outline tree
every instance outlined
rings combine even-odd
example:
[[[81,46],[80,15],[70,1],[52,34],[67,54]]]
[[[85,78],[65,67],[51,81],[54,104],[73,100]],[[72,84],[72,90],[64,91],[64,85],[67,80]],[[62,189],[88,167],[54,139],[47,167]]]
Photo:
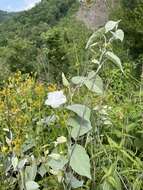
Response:
[[[0,53],[0,57],[3,61],[4,62],[8,65],[11,71],[14,72],[18,70],[22,71],[23,73],[28,72],[34,72],[34,70],[35,66],[34,66],[36,59],[36,50],[34,46],[30,41],[19,38],[17,38],[13,40],[9,40],[8,44],[6,47],[2,47]]]
[[[115,17],[114,18],[122,20],[121,25],[125,33],[125,48],[130,50],[129,51],[130,55],[137,64],[136,67],[137,67],[136,72],[137,70],[137,75],[140,76],[141,72],[141,68],[142,66],[138,60],[141,56],[141,54],[143,54],[142,50],[143,48],[143,14],[143,0],[121,0],[121,6],[114,14]]]
[[[43,48],[46,48],[47,56],[47,62],[45,63],[49,66],[45,66],[48,68],[48,71],[46,72],[50,73],[50,77],[54,78],[52,79],[58,80],[61,78],[61,74],[59,74],[59,71],[62,71],[66,73],[68,72],[69,64],[69,62],[66,54],[66,50],[64,44],[62,36],[61,38],[61,33],[60,28],[56,28],[56,27],[49,30],[45,33],[42,34],[43,44]]]

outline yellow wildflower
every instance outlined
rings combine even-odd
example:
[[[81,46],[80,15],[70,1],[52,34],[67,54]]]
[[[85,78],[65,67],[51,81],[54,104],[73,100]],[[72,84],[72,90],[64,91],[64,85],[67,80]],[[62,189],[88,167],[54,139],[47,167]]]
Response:
[[[48,87],[48,91],[51,92],[58,90],[57,89],[57,85],[55,84],[50,84]]]
[[[45,91],[44,88],[45,87],[41,84],[38,85],[38,83],[35,87],[35,91],[36,95],[40,95],[38,96],[44,95]]]
[[[1,147],[1,152],[4,153],[6,153],[8,149],[8,147],[4,146]]]
[[[12,141],[12,143],[14,147],[13,148],[14,152],[18,154],[20,151],[22,143],[22,138],[21,140],[18,136],[16,139]]]

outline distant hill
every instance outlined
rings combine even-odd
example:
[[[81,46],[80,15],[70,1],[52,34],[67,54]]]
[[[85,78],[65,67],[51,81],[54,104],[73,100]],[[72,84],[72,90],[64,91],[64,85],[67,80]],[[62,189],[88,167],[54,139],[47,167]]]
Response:
[[[87,63],[85,48],[86,43],[88,39],[91,34],[91,29],[95,29],[99,27],[104,25],[104,24],[108,18],[108,14],[104,0],[96,0],[96,4],[91,4],[91,7],[81,4],[76,0],[41,0],[36,6],[29,10],[16,13],[9,13],[2,11],[0,13],[0,70],[4,70],[0,74],[0,79],[1,81],[9,75],[9,73],[19,70],[23,73],[37,72],[42,80],[48,75],[45,79],[59,80],[60,82],[61,76],[61,70],[67,75],[74,73],[79,72],[79,65],[82,70],[82,66]],[[49,74],[45,74],[46,71]]]
[[[9,20],[9,18],[11,23],[13,19],[14,24],[18,24],[27,25],[33,26],[38,24],[42,22],[45,23],[47,23],[49,25],[55,25],[58,21],[58,20],[66,15],[73,4],[74,2],[75,4],[76,0],[54,0],[42,0],[40,3],[36,4],[36,6],[31,9],[26,11],[22,11],[17,13],[9,13],[4,11],[0,11],[0,22]],[[10,23],[5,23],[8,24]]]
[[[17,70],[21,70],[23,73],[28,72],[35,72],[42,73],[42,79],[44,75],[43,72],[46,68],[51,75],[50,78],[58,79],[62,77],[58,71],[61,70],[66,74],[72,73],[78,70],[78,66],[86,62],[85,45],[91,33],[90,29],[96,28],[104,24],[107,19],[105,9],[107,9],[102,1],[100,10],[99,8],[99,0],[90,9],[81,4],[76,0],[41,0],[36,6],[29,10],[16,13],[9,13],[2,11],[0,13],[0,24],[1,22],[0,31],[0,69],[6,68],[6,71],[14,72]],[[5,78],[6,74],[0,78]],[[43,70],[43,65],[46,67]],[[102,14],[103,11],[105,14]]]
[[[48,28],[57,24],[61,18],[64,18],[70,11],[74,9],[76,0],[42,0],[40,3],[36,4],[36,6],[29,10],[16,13],[9,13],[2,11],[1,10],[0,17],[0,21],[2,24],[0,28],[0,34],[2,34],[3,38],[13,38],[15,35],[18,36],[26,38],[31,38],[32,35],[33,37],[33,31],[35,35],[35,33],[32,29],[36,27],[38,31],[38,36],[40,31],[42,34],[42,32],[49,29]]]
[[[5,21],[11,18],[17,14],[18,13],[9,13],[5,11],[0,10],[0,23]]]
[[[22,71],[23,73],[32,72],[38,72],[43,81],[45,74],[45,70],[50,74],[50,78],[58,79],[61,78],[61,74],[59,72],[61,69],[65,74],[74,71],[72,70],[77,70],[76,65],[82,62],[83,65],[84,60],[85,52],[84,54],[86,39],[89,37],[88,30],[85,25],[80,22],[76,20],[76,12],[78,11],[79,5],[77,0],[43,0],[39,3],[36,6],[29,10],[16,13],[16,14],[2,13],[0,29],[0,71],[2,68],[3,72],[0,75],[0,80],[6,78],[6,75],[9,75],[9,72],[14,72],[18,70]],[[77,59],[76,53],[80,57]],[[7,72],[8,70],[8,74],[3,74]]]

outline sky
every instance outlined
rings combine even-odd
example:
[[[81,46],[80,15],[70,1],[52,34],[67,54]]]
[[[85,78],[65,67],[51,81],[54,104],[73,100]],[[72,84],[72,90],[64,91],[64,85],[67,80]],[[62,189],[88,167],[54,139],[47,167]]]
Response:
[[[3,10],[11,12],[15,12],[25,10],[32,8],[35,4],[41,1],[42,0],[0,0],[0,10]]]

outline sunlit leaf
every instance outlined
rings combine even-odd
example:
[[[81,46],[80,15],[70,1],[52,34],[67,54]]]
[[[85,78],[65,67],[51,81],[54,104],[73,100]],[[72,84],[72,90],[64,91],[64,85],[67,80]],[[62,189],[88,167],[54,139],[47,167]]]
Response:
[[[67,106],[67,109],[71,111],[72,111],[77,114],[77,115],[85,120],[90,121],[90,117],[91,111],[87,106],[79,104],[72,104],[74,105]]]
[[[60,159],[56,160],[55,159],[51,159],[48,161],[48,165],[54,170],[56,171],[61,170],[62,170],[67,163],[69,161],[63,156],[61,156]]]
[[[106,51],[106,57],[120,68],[120,70],[124,73],[121,61],[119,57],[112,52],[108,51],[107,53]]]
[[[33,139],[27,139],[22,146],[22,149],[23,153],[24,153],[28,151],[34,147],[36,143],[35,142]]]
[[[62,73],[62,81],[64,86],[67,87],[70,85],[67,79],[68,78],[66,78],[64,73]]]
[[[86,79],[86,77],[78,76],[74,77],[71,79],[71,80],[73,84],[79,85],[84,84],[84,82]]]
[[[88,154],[86,152],[85,148],[84,148],[80,145],[77,144],[74,148],[74,149],[71,156],[70,163],[71,168],[78,174],[82,176],[86,176],[87,178],[91,179],[90,168],[90,162]]]
[[[37,184],[35,181],[27,181],[26,184],[26,190],[38,190],[39,188],[38,182]]]
[[[40,169],[39,167],[38,172],[41,176],[42,177],[49,171],[49,167],[47,163],[43,163],[42,165],[41,163]]]
[[[83,120],[82,118],[78,117],[74,117],[73,119],[73,117],[68,120],[68,125],[71,126],[72,126],[71,134],[72,138],[77,139],[77,136],[79,136],[79,137],[85,134],[86,134],[92,129],[90,121]]]
[[[42,119],[37,123],[40,124],[44,124],[49,125],[55,122],[57,118],[58,117],[54,114],[52,115],[51,115]]]
[[[101,28],[94,32],[89,39],[87,43],[85,48],[88,49],[93,43],[93,42],[103,35],[105,31],[104,27],[102,28]]]
[[[19,161],[18,165],[18,169],[22,169],[25,165],[27,161],[27,159],[22,159],[24,160]]]
[[[26,166],[25,171],[25,179],[26,181],[31,180],[31,181],[35,180],[35,179],[37,172],[37,166],[35,160],[32,164],[32,166]]]
[[[105,26],[106,33],[112,30],[117,26],[118,26],[119,21],[114,21],[110,20],[112,21],[108,21]]]
[[[16,157],[12,157],[12,165],[14,169],[15,171],[18,165],[18,158]]]
[[[89,90],[98,94],[103,94],[103,82],[101,78],[100,76],[99,78],[98,74],[94,80],[94,78],[89,80],[86,80],[85,83],[86,86]]]
[[[83,180],[79,181],[76,177],[74,177],[72,173],[66,173],[66,182],[68,186],[70,184],[73,189],[78,188],[83,186]]]
[[[117,39],[118,39],[122,42],[124,38],[124,34],[123,30],[119,29],[115,32],[112,32],[112,33],[116,40]]]
[[[107,182],[109,181],[104,181],[102,185],[102,186],[101,190],[114,190],[110,184],[110,183]]]
[[[55,160],[59,160],[60,158],[60,154],[56,153],[50,153],[52,154],[48,155],[49,157]]]

